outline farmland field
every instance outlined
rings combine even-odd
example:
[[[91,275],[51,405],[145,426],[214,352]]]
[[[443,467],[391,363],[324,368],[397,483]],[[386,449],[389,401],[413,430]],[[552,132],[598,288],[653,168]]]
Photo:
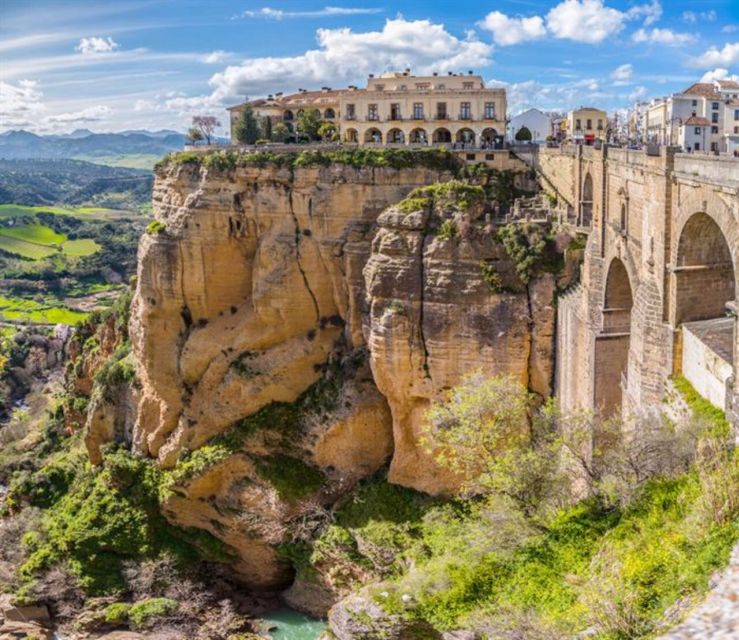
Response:
[[[31,260],[39,260],[54,255],[58,251],[52,246],[29,242],[12,236],[6,236],[0,233],[0,250]]]
[[[38,302],[34,300],[19,298],[10,298],[0,295],[0,320],[16,322],[23,322],[51,324],[56,324],[60,323],[72,325],[76,324],[85,318],[87,314],[64,307],[51,301]]]
[[[67,255],[72,256],[79,257],[91,255],[99,251],[101,247],[94,239],[83,239],[67,240],[62,245],[63,252]]]
[[[125,210],[112,209],[104,207],[73,207],[68,208],[53,206],[39,205],[35,206],[12,204],[0,204],[0,220],[7,218],[28,217],[36,215],[38,213],[48,213],[74,217],[82,219],[106,219],[138,215],[137,213]]]
[[[46,226],[39,224],[28,224],[17,227],[12,227],[0,228],[0,235],[26,241],[27,242],[45,245],[58,245],[66,240],[66,236],[58,233]]]

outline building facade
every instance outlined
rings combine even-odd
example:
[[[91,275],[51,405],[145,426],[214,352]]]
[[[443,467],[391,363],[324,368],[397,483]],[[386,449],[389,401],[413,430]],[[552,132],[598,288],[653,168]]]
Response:
[[[567,118],[567,137],[574,142],[587,144],[591,144],[597,140],[604,141],[606,140],[608,120],[606,111],[591,107],[582,107],[569,112]]]
[[[664,98],[653,100],[647,109],[647,141],[661,144],[680,146],[687,151],[731,152],[732,143],[731,136],[739,135],[734,133],[734,126],[739,125],[739,121],[734,121],[731,105],[739,96],[739,82],[718,80],[711,83],[695,83],[680,93]],[[707,138],[699,142],[696,132],[695,118],[708,121]]]
[[[302,109],[319,109],[322,119],[335,123],[341,140],[348,143],[409,145],[454,144],[472,147],[494,148],[502,146],[505,134],[506,108],[506,94],[503,88],[486,88],[482,77],[473,73],[424,76],[415,76],[407,69],[402,72],[387,73],[378,76],[370,75],[364,88],[350,86],[345,89],[335,90],[326,87],[319,91],[300,91],[296,94],[286,95],[276,94],[265,99],[248,102],[259,117],[268,116],[273,122],[283,122],[291,128]],[[234,143],[234,128],[246,103],[230,108],[231,138]]]

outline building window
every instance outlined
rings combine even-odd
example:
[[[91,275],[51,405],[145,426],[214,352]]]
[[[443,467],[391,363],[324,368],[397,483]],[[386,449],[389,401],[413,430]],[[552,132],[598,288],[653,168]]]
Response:
[[[698,103],[698,101],[696,100],[692,100],[692,105],[693,107],[697,107]]]
[[[460,105],[460,119],[467,120],[471,119],[471,106],[469,102],[462,102]]]
[[[398,88],[398,90],[406,90],[407,88],[407,86],[405,85],[400,85]]]
[[[346,119],[350,120],[354,120],[356,117],[355,108],[355,104],[347,104],[346,107]]]
[[[373,121],[379,120],[377,104],[369,104],[368,107],[368,120],[375,120]]]
[[[598,130],[603,130],[603,124],[602,119],[598,119]]]
[[[430,84],[428,83],[417,83],[416,85],[416,89],[419,90],[427,90],[430,88]]]
[[[734,112],[734,120],[739,120],[739,109],[735,109]]]
[[[422,120],[424,117],[423,107],[423,103],[413,103],[413,118],[417,120]]]
[[[591,119],[587,119],[587,124],[586,129],[588,130],[592,130],[592,121]]]
[[[717,126],[712,126],[711,131],[712,134],[718,134],[719,132],[719,130]]]
[[[735,134],[739,134],[739,126],[735,126],[734,128],[734,132]]]
[[[484,107],[484,113],[486,119],[495,119],[495,102],[485,102]]]
[[[375,91],[383,91],[385,85],[383,84],[376,84],[374,87]]]
[[[390,108],[390,120],[400,120],[403,118],[401,117],[400,104],[398,103],[391,103]]]
[[[700,143],[696,142],[694,144],[694,150],[696,151],[700,151]]]
[[[711,151],[718,151],[718,145],[716,142],[712,142],[711,145]]]
[[[579,131],[580,129],[581,131],[581,121],[580,119],[576,119],[575,129]]]
[[[445,88],[445,84],[441,83],[439,84],[437,84],[436,87],[437,90],[444,90]]]
[[[445,119],[448,117],[447,114],[447,104],[444,102],[440,102],[436,104],[437,108],[437,119]]]
[[[701,128],[699,127],[695,127],[694,131],[695,135],[700,135],[701,133]]]
[[[710,120],[714,123],[718,123],[719,119],[719,115],[717,112],[713,112],[715,113],[712,113],[712,120]]]
[[[719,103],[717,102],[713,102],[712,105],[712,109],[714,110],[718,110],[719,108]]]
[[[470,90],[474,89],[474,82],[463,82],[463,89],[466,90]]]
[[[466,160],[470,161],[474,161],[476,159],[476,155],[473,153],[470,153],[466,154]]]

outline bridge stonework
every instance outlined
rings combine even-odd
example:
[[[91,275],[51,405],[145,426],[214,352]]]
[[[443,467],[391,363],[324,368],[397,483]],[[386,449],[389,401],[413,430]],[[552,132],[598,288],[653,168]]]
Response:
[[[559,298],[558,311],[557,360],[555,388],[563,409],[587,408],[629,414],[663,402],[669,376],[683,372],[682,327],[686,322],[704,322],[702,335],[711,333],[711,321],[734,316],[733,336],[720,332],[724,344],[715,347],[732,366],[733,375],[726,381],[725,408],[736,425],[739,387],[736,365],[739,355],[736,320],[739,262],[739,162],[733,159],[678,153],[667,147],[653,153],[605,147],[533,148],[517,155],[537,170],[541,186],[558,200],[561,219],[588,233],[580,285]]]

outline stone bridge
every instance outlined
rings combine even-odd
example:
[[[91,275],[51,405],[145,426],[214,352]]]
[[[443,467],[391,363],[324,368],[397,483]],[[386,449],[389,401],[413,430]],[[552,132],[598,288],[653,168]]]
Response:
[[[517,152],[519,157],[536,169],[542,187],[557,199],[560,220],[589,233],[580,285],[559,298],[556,390],[563,408],[599,408],[607,412],[629,412],[659,404],[664,398],[668,377],[682,372],[702,395],[724,409],[736,425],[739,412],[739,384],[735,369],[739,355],[736,326],[737,278],[739,271],[739,160],[679,153],[670,148],[641,151],[577,146],[558,148],[536,148]]]

